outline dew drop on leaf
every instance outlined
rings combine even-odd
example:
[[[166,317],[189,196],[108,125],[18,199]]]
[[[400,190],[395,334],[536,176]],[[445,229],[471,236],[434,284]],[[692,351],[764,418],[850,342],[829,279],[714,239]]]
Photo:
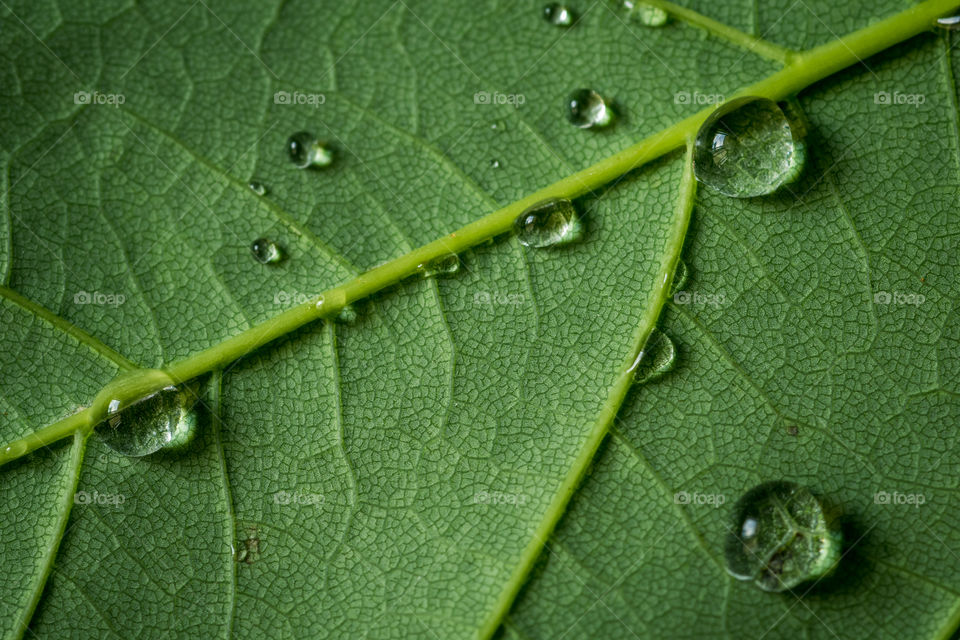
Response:
[[[325,167],[331,164],[333,159],[332,151],[326,144],[320,141],[311,133],[303,131],[292,134],[287,142],[289,158],[297,168],[304,169],[314,167]]]
[[[261,182],[255,181],[251,181],[248,186],[256,195],[261,196],[266,195],[267,191],[266,187]]]
[[[571,93],[567,100],[567,113],[569,121],[576,126],[582,128],[605,127],[612,123],[614,116],[612,108],[600,94],[591,89],[578,89]]]
[[[734,506],[725,548],[727,571],[737,579],[752,582],[764,591],[777,592],[793,588],[802,583],[824,577],[834,569],[841,556],[842,544],[842,533],[837,525],[827,514],[821,502],[807,489],[791,482],[775,481],[758,485],[742,496]]]
[[[960,15],[951,16],[943,17],[937,20],[937,26],[944,29],[953,30],[960,30]]]
[[[555,26],[568,27],[572,25],[574,21],[574,14],[572,10],[565,5],[558,3],[549,3],[543,9],[543,15],[546,20]]]
[[[644,2],[635,2],[632,0],[625,0],[624,7],[629,11],[628,15],[642,24],[651,27],[659,27],[665,25],[669,19],[669,14],[662,9],[656,7]]]
[[[681,260],[677,264],[671,287],[670,295],[673,296],[683,289],[689,278],[689,271],[685,261]]]
[[[632,370],[635,382],[639,384],[643,384],[660,378],[672,369],[676,360],[676,348],[672,340],[665,334],[654,327],[644,346],[633,365]]]
[[[514,222],[514,229],[521,244],[530,247],[539,248],[570,243],[579,239],[582,233],[582,226],[575,208],[571,201],[564,199],[550,199],[534,205],[525,210]]]
[[[197,432],[198,416],[195,407],[197,400],[197,389],[193,384],[182,387],[170,386],[139,399],[125,406],[121,406],[119,400],[112,400],[109,405],[106,418],[94,429],[108,447],[125,456],[145,456],[163,449],[175,449],[186,445]]]
[[[797,129],[775,102],[764,98],[747,97],[734,100],[721,106],[708,117],[697,133],[694,154],[694,169],[697,180],[711,188],[731,197],[746,198],[771,194],[798,178],[804,166],[806,149]]]
[[[4,458],[13,459],[23,455],[27,449],[27,444],[24,442],[17,442],[6,446],[3,448],[2,457]]]
[[[433,277],[454,274],[460,269],[460,258],[455,254],[449,254],[418,265],[418,271],[424,277]]]
[[[495,169],[500,168],[501,165],[499,160],[495,159],[494,159],[490,161],[490,167]]]
[[[250,248],[255,259],[262,264],[274,264],[282,260],[283,256],[283,252],[277,243],[267,238],[258,238],[252,242]]]

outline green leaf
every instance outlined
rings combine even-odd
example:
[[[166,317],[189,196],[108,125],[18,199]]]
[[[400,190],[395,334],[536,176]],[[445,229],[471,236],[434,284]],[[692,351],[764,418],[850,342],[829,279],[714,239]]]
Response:
[[[836,38],[905,9],[900,2],[689,2],[665,28],[645,29],[603,3],[581,6],[579,24],[565,31],[543,22],[536,2],[272,2],[182,1],[149,4],[0,2],[1,205],[0,242],[0,440],[12,442],[48,425],[73,439],[41,448],[0,468],[3,546],[0,616],[5,637],[268,637],[473,638],[497,629],[512,637],[927,637],[950,635],[960,615],[954,443],[958,421],[957,217],[958,112],[950,34],[922,34],[890,49],[950,4],[935,0],[859,37]],[[776,197],[735,202],[701,188],[687,233],[692,187],[680,147],[707,101],[750,85],[771,96],[796,92],[810,123],[810,165],[802,181]],[[730,503],[753,484],[778,477],[800,482],[843,511],[849,548],[835,577],[807,593],[770,595],[726,576],[721,552]],[[201,430],[188,450],[135,459],[116,456],[88,431],[120,373],[149,378],[139,367],[205,375]],[[524,204],[546,195],[576,195],[587,227],[583,242],[534,251],[501,234]],[[678,363],[670,375],[628,393],[629,366],[657,319],[678,346]],[[615,100],[620,118],[605,132],[574,130],[562,116],[564,95],[588,86]],[[323,171],[297,171],[285,156],[285,139],[301,129],[331,141],[336,161]],[[466,250],[453,277],[396,281],[445,247]],[[289,257],[276,266],[258,265],[248,247],[257,236],[278,240]],[[683,241],[691,305],[665,301]],[[351,301],[360,315],[353,324],[319,320],[313,303],[322,292],[333,311]],[[878,102],[876,92],[925,98],[920,105]],[[721,509],[675,497],[679,492],[727,500]],[[866,52],[883,53],[815,85]],[[895,504],[902,495],[924,496],[921,506]],[[266,197],[247,188],[252,178],[267,185]]]

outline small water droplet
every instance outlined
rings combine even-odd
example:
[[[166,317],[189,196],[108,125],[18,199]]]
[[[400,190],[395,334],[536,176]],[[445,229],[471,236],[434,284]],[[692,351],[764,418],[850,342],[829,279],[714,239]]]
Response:
[[[353,305],[348,304],[341,309],[336,318],[337,322],[345,324],[352,324],[357,320],[358,314]]]
[[[546,20],[555,26],[568,27],[572,25],[575,19],[573,11],[568,7],[559,3],[549,3],[543,9],[543,15]]]
[[[627,10],[629,17],[635,19],[645,26],[654,27],[659,27],[665,25],[669,19],[669,14],[664,10],[644,2],[635,2],[631,0],[625,0],[623,4]]]
[[[591,89],[578,89],[570,94],[567,100],[568,119],[571,123],[580,128],[602,128],[608,126],[613,120],[613,110],[606,100],[598,93]]]
[[[520,243],[528,247],[539,248],[570,243],[579,239],[582,233],[582,226],[575,207],[570,200],[562,199],[552,199],[533,205],[526,210],[514,221],[514,228]]]
[[[504,122],[503,121],[499,121],[491,124],[490,128],[493,130],[497,130],[502,131],[506,130],[506,126]]]
[[[27,450],[27,444],[21,441],[19,442],[12,443],[4,447],[3,452],[3,457],[10,459],[19,457],[25,454]]]
[[[297,168],[305,169],[312,167],[326,167],[332,163],[333,157],[331,149],[324,143],[318,140],[312,133],[303,131],[292,134],[287,142],[288,152],[290,159]]]
[[[251,245],[251,251],[255,259],[262,264],[274,264],[280,262],[283,257],[283,252],[279,245],[273,241],[266,238],[257,238]]]
[[[756,486],[741,497],[735,505],[725,546],[727,571],[738,580],[752,581],[763,591],[778,592],[793,588],[802,583],[826,576],[834,569],[841,556],[842,533],[836,523],[826,512],[822,504],[809,490],[791,482],[775,481]]]
[[[266,187],[261,182],[255,181],[250,181],[248,187],[257,195],[262,196],[266,195],[267,191]]]
[[[144,456],[163,449],[173,449],[185,446],[193,437],[197,430],[198,416],[194,408],[197,401],[197,385],[188,385],[181,388],[170,386],[122,407],[117,399],[109,404],[107,416],[96,428],[97,433],[108,447],[124,456]]]
[[[424,277],[433,277],[454,274],[460,269],[460,258],[455,254],[447,254],[449,255],[438,257],[431,261],[418,265],[418,271]]]
[[[949,30],[960,30],[960,15],[951,16],[943,17],[937,20],[937,26]]]
[[[694,167],[697,180],[728,196],[746,198],[767,195],[796,180],[802,171],[806,154],[805,146],[791,122],[776,103],[764,98],[746,97],[724,104],[707,118],[696,136]]]
[[[660,378],[673,368],[676,358],[676,348],[672,340],[665,334],[658,329],[654,328],[634,363],[632,370],[636,383],[643,384]]]
[[[490,161],[490,167],[496,169],[500,167],[501,166],[499,160],[495,159],[494,159]]]
[[[676,267],[671,287],[670,295],[673,296],[683,289],[689,278],[689,271],[686,263],[682,260],[680,260]]]

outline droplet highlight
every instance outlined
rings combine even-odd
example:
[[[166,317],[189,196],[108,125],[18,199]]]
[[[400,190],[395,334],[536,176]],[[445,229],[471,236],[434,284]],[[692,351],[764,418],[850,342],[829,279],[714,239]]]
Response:
[[[304,169],[315,167],[320,168],[328,166],[333,162],[332,150],[324,143],[320,141],[310,132],[302,131],[290,136],[287,142],[287,149],[290,160],[297,168]]]
[[[731,197],[748,198],[772,194],[785,185],[794,182],[802,172],[806,156],[805,146],[799,133],[777,103],[764,98],[746,97],[724,104],[706,119],[696,137],[694,156],[694,169],[697,180],[711,188]]]
[[[669,14],[664,10],[644,2],[635,2],[631,0],[625,0],[624,5],[628,12],[629,17],[636,20],[645,26],[652,27],[660,27],[666,24],[669,20]]]
[[[540,248],[571,243],[579,239],[582,234],[582,226],[575,207],[570,200],[562,199],[552,199],[534,205],[523,212],[514,222],[514,229],[521,244],[534,248]]]
[[[563,27],[568,27],[572,25],[575,20],[574,12],[567,6],[559,3],[549,3],[543,9],[543,16],[546,21],[556,26]]]
[[[600,94],[591,89],[577,89],[569,95],[567,101],[567,116],[570,123],[580,128],[602,128],[610,125],[615,117],[611,106]]]
[[[491,168],[496,169],[500,168],[501,164],[499,160],[495,159],[494,159],[489,162]]]
[[[455,254],[447,254],[449,255],[439,257],[433,260],[418,265],[418,271],[424,277],[434,277],[455,274],[459,269],[461,264],[459,256]]]
[[[198,398],[196,385],[188,385],[180,388],[171,385],[122,407],[117,399],[109,404],[107,416],[94,430],[109,448],[123,455],[136,457],[148,455],[163,449],[174,449],[182,447],[191,441],[197,431],[198,417],[195,407]]]
[[[944,29],[951,30],[960,30],[960,15],[955,15],[939,18],[937,21],[937,26]]]
[[[248,186],[256,195],[261,196],[265,196],[267,192],[266,187],[261,182],[255,181],[251,181]]]
[[[654,328],[648,337],[632,368],[635,382],[639,384],[648,383],[661,377],[673,369],[676,359],[676,348],[672,340],[660,330]]]
[[[252,242],[250,248],[254,258],[261,264],[275,264],[279,262],[283,259],[283,251],[277,243],[267,238],[258,238]]]
[[[824,577],[834,570],[842,554],[842,533],[838,525],[826,512],[822,503],[807,489],[791,482],[775,481],[758,485],[742,496],[734,506],[725,548],[727,571],[737,579],[752,582],[764,591],[777,592],[788,590],[806,582]]]
[[[685,287],[689,278],[689,271],[685,261],[681,260],[677,264],[676,268],[671,286],[670,295],[674,296]]]

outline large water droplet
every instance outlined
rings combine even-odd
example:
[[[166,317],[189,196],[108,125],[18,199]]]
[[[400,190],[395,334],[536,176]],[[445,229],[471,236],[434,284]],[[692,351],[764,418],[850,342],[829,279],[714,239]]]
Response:
[[[557,26],[566,27],[570,26],[574,23],[575,16],[572,10],[568,7],[562,4],[556,3],[546,4],[543,10],[543,14],[545,19],[552,24]]]
[[[418,265],[418,271],[424,277],[432,277],[452,274],[457,272],[460,267],[460,258],[455,254],[449,254],[434,259],[428,262]]]
[[[523,212],[514,222],[514,226],[519,242],[526,246],[538,248],[569,243],[578,240],[582,233],[582,227],[575,208],[570,200],[563,199],[552,199],[534,205]]]
[[[163,449],[175,449],[187,444],[196,433],[198,416],[194,408],[197,401],[197,389],[195,385],[188,385],[181,388],[170,386],[122,407],[119,400],[110,401],[107,416],[96,428],[96,432],[111,449],[125,456],[144,456]]]
[[[277,243],[267,238],[257,238],[251,245],[251,251],[255,259],[262,264],[274,264],[282,260],[283,256],[283,252]]]
[[[733,516],[725,547],[725,554],[728,572],[738,580],[752,581],[762,590],[776,592],[791,589],[799,584],[826,576],[834,569],[841,556],[842,544],[842,533],[836,523],[829,517],[820,501],[808,490],[791,482],[775,481],[756,486],[741,497],[733,508]]]
[[[952,30],[960,30],[960,15],[951,16],[943,17],[937,20],[937,26],[945,29]]]
[[[255,181],[250,181],[248,186],[256,195],[261,196],[266,195],[267,191],[266,187],[261,182]]]
[[[708,117],[697,134],[694,157],[694,167],[697,180],[726,195],[741,198],[755,197],[770,194],[799,177],[804,164],[806,152],[804,144],[782,109],[774,102],[765,98],[745,97],[724,104]]]
[[[650,334],[642,350],[638,356],[632,368],[635,381],[640,384],[646,383],[660,378],[673,368],[676,358],[676,348],[672,340],[665,334],[655,327]]]
[[[328,146],[316,138],[312,133],[302,131],[292,134],[287,142],[289,156],[294,165],[302,169],[313,167],[325,167],[331,164],[333,159],[332,152]]]
[[[651,27],[659,27],[665,25],[669,19],[669,14],[662,9],[653,6],[644,2],[635,2],[631,0],[625,0],[624,6],[628,11],[629,17],[638,20],[641,24]]]
[[[601,128],[610,125],[614,116],[612,108],[600,94],[591,89],[578,89],[570,94],[567,100],[568,119],[574,125],[581,128],[590,128],[594,127]]]

